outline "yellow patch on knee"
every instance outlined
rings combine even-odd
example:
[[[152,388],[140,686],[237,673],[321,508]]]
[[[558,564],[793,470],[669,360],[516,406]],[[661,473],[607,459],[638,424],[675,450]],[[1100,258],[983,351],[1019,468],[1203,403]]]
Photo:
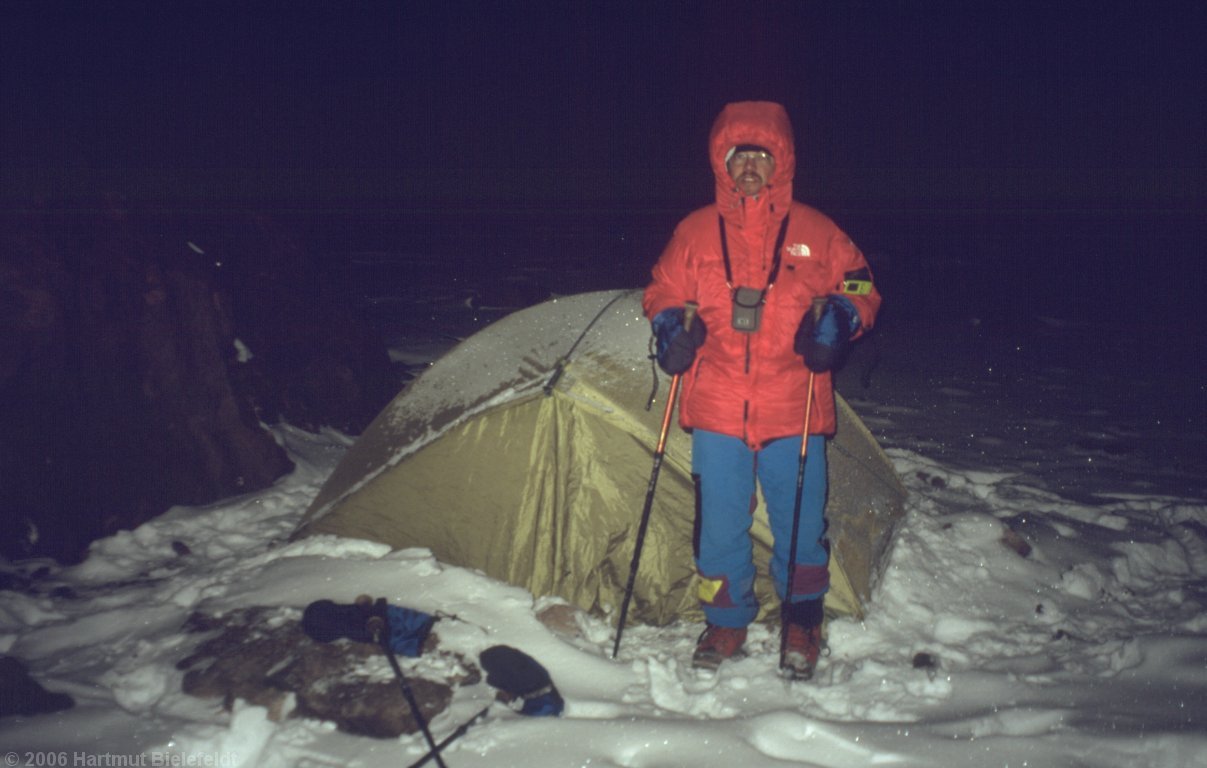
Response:
[[[720,579],[707,579],[701,578],[698,585],[698,597],[700,601],[707,603],[712,603],[724,585],[724,581]]]

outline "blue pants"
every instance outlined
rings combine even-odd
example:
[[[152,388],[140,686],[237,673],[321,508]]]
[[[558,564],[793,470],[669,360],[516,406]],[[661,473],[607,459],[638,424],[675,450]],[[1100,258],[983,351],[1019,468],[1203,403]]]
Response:
[[[762,489],[774,542],[770,573],[781,600],[786,593],[801,437],[778,439],[754,451],[742,439],[696,429],[692,438],[692,470],[697,485],[696,565],[701,577],[700,600],[708,623],[729,627],[744,627],[756,618],[759,608],[754,592],[755,570],[750,532],[757,480]],[[824,436],[809,436],[791,603],[823,596],[829,587],[824,511],[827,489],[827,468]]]

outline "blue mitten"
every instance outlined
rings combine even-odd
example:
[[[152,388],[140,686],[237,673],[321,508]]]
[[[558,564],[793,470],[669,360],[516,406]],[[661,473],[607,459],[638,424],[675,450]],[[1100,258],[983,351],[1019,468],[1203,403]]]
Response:
[[[807,311],[795,335],[794,350],[803,356],[805,365],[816,374],[830,371],[838,364],[849,346],[850,339],[860,327],[860,318],[854,306],[846,297],[830,294],[819,317],[815,319],[813,311]]]
[[[682,374],[690,368],[695,359],[696,352],[704,343],[707,333],[705,325],[698,316],[694,317],[689,329],[685,329],[685,309],[676,307],[663,310],[654,317],[652,326],[656,341],[656,358],[659,365],[666,373],[672,376]]]

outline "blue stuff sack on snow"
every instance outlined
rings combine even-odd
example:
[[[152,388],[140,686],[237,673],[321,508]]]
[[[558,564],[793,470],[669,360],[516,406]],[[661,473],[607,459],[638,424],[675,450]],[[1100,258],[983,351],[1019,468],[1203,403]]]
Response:
[[[392,605],[388,605],[386,612],[387,625],[389,629],[389,646],[395,653],[410,657],[418,657],[422,652],[423,646],[436,620],[432,615],[416,610]]]
[[[326,643],[342,638],[368,643],[376,642],[369,628],[369,621],[375,617],[383,620],[388,628],[388,646],[394,653],[410,657],[419,657],[436,618],[432,615],[416,610],[387,604],[384,598],[373,599],[364,597],[351,604],[338,604],[330,600],[317,600],[308,605],[303,614],[302,627],[306,634],[316,641]]]

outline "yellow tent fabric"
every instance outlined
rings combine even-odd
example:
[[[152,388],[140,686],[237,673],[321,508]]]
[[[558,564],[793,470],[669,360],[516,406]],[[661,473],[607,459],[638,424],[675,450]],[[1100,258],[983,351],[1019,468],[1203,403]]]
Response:
[[[467,339],[434,364],[383,410],[345,455],[308,510],[294,537],[327,534],[369,539],[399,548],[428,547],[440,561],[475,569],[539,595],[559,595],[579,607],[605,615],[616,612],[622,600],[669,383],[648,360],[649,327],[640,310],[639,290],[591,293],[556,299],[508,316]],[[839,398],[838,436],[827,446],[832,478],[827,513],[833,557],[827,611],[861,616],[904,505],[905,492],[886,456],[846,402]],[[699,621],[691,547],[695,505],[687,435],[675,425],[667,442],[630,611],[631,619],[661,625],[681,618]],[[757,586],[765,611],[775,607],[766,567],[770,541],[761,501],[753,528],[761,576]],[[656,383],[658,398],[646,407]]]

